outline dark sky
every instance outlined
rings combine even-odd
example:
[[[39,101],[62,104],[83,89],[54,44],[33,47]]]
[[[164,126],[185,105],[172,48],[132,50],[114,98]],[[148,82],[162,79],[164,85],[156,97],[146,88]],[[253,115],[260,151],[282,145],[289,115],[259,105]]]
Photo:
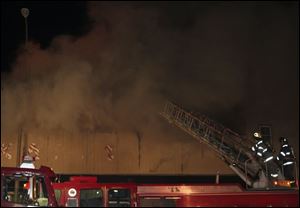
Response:
[[[274,115],[274,119],[290,120],[298,122],[299,104],[298,100],[299,74],[298,48],[299,28],[298,1],[235,2],[152,2],[148,3],[142,2],[70,2],[27,2],[1,1],[1,72],[8,72],[6,101],[11,108],[4,113],[8,117],[18,117],[16,124],[7,124],[9,129],[21,125],[28,119],[38,128],[73,128],[78,123],[88,123],[83,129],[131,128],[142,123],[150,125],[155,119],[148,115],[158,111],[163,99],[170,98],[193,110],[206,113],[234,130],[243,131],[249,115],[261,115],[261,111]],[[31,10],[28,18],[29,32],[29,53],[22,51],[25,35],[24,19],[19,12],[23,6]],[[10,105],[22,96],[19,106]]]
[[[1,1],[1,65],[2,63],[1,71],[7,71],[11,70],[11,65],[15,59],[17,49],[25,40],[25,22],[24,18],[21,14],[20,10],[25,7],[30,9],[30,14],[28,18],[29,30],[29,39],[40,43],[42,48],[47,48],[54,37],[61,34],[69,34],[75,36],[79,36],[85,33],[89,27],[89,19],[87,15],[87,7],[86,2],[75,1],[71,3],[62,1],[57,2],[53,1],[43,1],[42,3],[35,1]]]

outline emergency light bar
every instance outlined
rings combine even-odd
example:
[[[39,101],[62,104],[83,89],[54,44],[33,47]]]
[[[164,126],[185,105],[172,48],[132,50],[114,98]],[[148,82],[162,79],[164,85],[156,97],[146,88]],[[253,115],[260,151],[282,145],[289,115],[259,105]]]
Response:
[[[276,180],[278,181],[274,181],[273,183],[275,186],[290,187],[291,187],[291,182],[288,180]]]

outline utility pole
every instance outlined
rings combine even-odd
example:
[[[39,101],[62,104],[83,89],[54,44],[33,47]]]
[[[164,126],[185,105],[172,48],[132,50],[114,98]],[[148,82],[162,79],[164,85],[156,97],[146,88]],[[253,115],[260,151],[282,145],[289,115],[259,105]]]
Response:
[[[27,46],[28,40],[28,27],[27,18],[29,15],[29,9],[27,8],[22,8],[21,11],[21,13],[25,20],[25,47]]]

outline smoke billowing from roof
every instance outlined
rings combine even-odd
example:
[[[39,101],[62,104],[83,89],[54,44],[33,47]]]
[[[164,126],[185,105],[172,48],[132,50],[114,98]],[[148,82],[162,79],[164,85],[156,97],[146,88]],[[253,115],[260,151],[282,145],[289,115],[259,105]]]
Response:
[[[20,128],[34,128],[44,130],[63,129],[73,131],[113,131],[139,129],[137,130],[152,129],[159,121],[158,113],[162,108],[164,99],[173,99],[185,106],[207,113],[215,113],[228,112],[243,104],[247,92],[249,71],[258,56],[253,46],[260,43],[258,32],[267,37],[270,32],[263,32],[264,23],[271,28],[279,27],[268,21],[281,19],[288,11],[284,10],[281,16],[274,12],[281,12],[282,5],[271,2],[273,16],[264,15],[262,10],[269,10],[262,5],[258,8],[256,4],[248,2],[244,4],[236,2],[224,6],[222,2],[209,3],[205,2],[198,3],[194,2],[186,5],[159,6],[143,3],[121,5],[117,6],[112,3],[91,2],[89,6],[89,14],[93,24],[92,29],[82,37],[59,36],[54,39],[50,47],[43,50],[38,43],[30,42],[26,51],[21,48],[13,70],[6,82],[1,96],[2,118],[1,126],[5,131],[13,132]],[[283,26],[288,18],[276,23]]]

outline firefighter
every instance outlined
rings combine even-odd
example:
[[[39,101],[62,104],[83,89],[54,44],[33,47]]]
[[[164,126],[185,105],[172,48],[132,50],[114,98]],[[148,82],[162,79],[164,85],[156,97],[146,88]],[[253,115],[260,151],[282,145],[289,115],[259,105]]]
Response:
[[[287,138],[282,137],[281,136],[279,140],[281,144],[281,148],[279,153],[277,157],[276,158],[280,166],[282,166],[282,168],[285,178],[292,181],[294,180],[294,167],[295,159],[292,147],[289,145],[288,140]]]
[[[264,164],[265,162],[267,167],[268,165],[268,174],[273,178],[278,178],[279,174],[278,173],[279,170],[272,164],[268,163],[270,161],[274,158],[272,153],[272,149],[270,147],[263,139],[260,133],[255,132],[254,135],[253,135],[256,140],[256,144],[251,148],[252,150],[259,159],[263,160]]]
[[[265,163],[273,159],[272,151],[271,150],[268,144],[266,144],[262,138],[261,134],[256,132],[255,131],[254,135],[253,135],[256,140],[256,144],[251,148],[254,153],[255,151],[256,156],[263,159]]]

